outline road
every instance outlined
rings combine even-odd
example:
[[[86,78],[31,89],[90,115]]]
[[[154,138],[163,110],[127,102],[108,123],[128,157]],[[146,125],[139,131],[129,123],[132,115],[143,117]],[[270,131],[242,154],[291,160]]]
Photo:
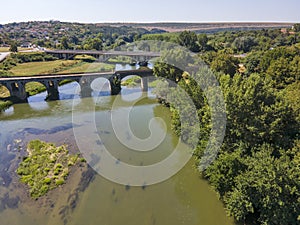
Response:
[[[0,55],[0,62],[1,62],[11,53],[9,52],[1,52]]]

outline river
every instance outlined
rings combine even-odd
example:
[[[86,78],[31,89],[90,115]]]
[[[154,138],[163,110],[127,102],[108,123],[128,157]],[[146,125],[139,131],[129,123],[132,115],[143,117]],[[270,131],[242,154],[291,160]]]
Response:
[[[26,145],[29,140],[36,139],[53,142],[58,145],[67,144],[71,152],[78,152],[73,130],[72,109],[73,104],[81,109],[83,115],[87,112],[79,105],[89,102],[94,102],[95,121],[97,130],[102,135],[101,139],[116,158],[135,165],[147,165],[167,157],[172,151],[178,139],[172,132],[170,128],[170,113],[168,109],[158,103],[150,92],[142,94],[139,88],[135,89],[122,89],[121,96],[111,96],[104,92],[100,94],[95,92],[92,98],[81,98],[75,91],[77,83],[71,83],[60,87],[61,101],[43,102],[46,92],[29,98],[29,104],[17,104],[8,109],[0,115],[0,218],[0,225],[58,225],[62,224],[71,225],[207,225],[234,225],[232,219],[227,217],[224,209],[216,194],[205,180],[200,178],[192,159],[175,175],[163,182],[153,185],[138,187],[120,185],[104,178],[86,166],[75,168],[70,175],[67,183],[36,201],[29,198],[26,186],[19,183],[15,171],[20,160],[25,153]],[[153,120],[156,125],[151,128],[165,130],[166,135],[162,143],[153,151],[145,153],[135,152],[121,145],[115,136],[109,118],[111,114],[112,103],[116,103],[116,98],[119,98],[120,107],[115,110],[124,110],[132,105],[132,101],[141,98],[132,110],[129,122],[137,136],[144,138],[150,135],[147,123],[154,117],[159,117],[164,120],[165,127],[160,124],[161,120]],[[121,117],[121,113],[115,115]],[[83,124],[75,124],[79,126]]]

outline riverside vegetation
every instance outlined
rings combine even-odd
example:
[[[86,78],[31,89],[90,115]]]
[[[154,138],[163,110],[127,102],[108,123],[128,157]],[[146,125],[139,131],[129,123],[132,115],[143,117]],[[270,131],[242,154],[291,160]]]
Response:
[[[17,173],[20,177],[21,182],[28,185],[29,187],[30,196],[33,198],[38,198],[46,194],[47,192],[64,184],[70,172],[70,168],[78,163],[85,163],[85,161],[82,157],[81,159],[79,154],[75,155],[71,155],[67,149],[68,148],[64,145],[57,147],[54,144],[50,143],[43,142],[39,140],[34,140],[29,142],[27,148],[28,156],[24,157],[17,170]]]
[[[200,35],[190,32],[184,32],[177,36],[177,42],[193,51],[201,53],[192,60],[196,63],[200,59],[205,61],[216,75],[223,93],[226,106],[227,122],[224,141],[216,159],[205,171],[201,172],[202,176],[208,180],[218,193],[226,208],[228,214],[241,224],[254,224],[275,225],[282,224],[297,225],[300,221],[300,142],[299,138],[300,130],[300,75],[300,43],[300,32],[284,33],[278,30],[253,31],[230,33],[226,32],[210,36]],[[191,77],[176,67],[185,59],[175,48],[162,57],[172,54],[174,64],[168,65],[161,61],[154,64],[154,72],[158,78],[162,76],[171,80],[176,83],[188,93],[197,109],[200,125],[200,138],[194,154],[199,163],[204,154],[211,129],[211,109],[203,91]],[[189,130],[189,134],[195,133],[189,124],[181,124],[178,110],[166,99],[172,99],[176,102],[176,96],[171,96],[165,88],[164,84],[157,89],[157,94],[165,99],[161,101],[171,108],[173,129],[179,136],[182,130]],[[194,74],[195,76],[204,77],[208,70],[202,69]],[[147,39],[166,38],[166,35],[147,35]],[[236,57],[233,54],[243,54]]]

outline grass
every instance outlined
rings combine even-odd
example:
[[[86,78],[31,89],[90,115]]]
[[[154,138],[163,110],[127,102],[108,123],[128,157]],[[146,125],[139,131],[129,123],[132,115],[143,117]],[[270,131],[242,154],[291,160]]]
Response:
[[[110,58],[108,61],[108,62],[113,63],[129,64],[133,61],[132,60],[130,57],[122,56],[116,56],[118,57]]]
[[[78,73],[83,72],[81,73],[94,72],[104,72],[113,71],[115,67],[114,65],[103,63],[96,62],[92,63],[82,62],[74,66],[61,71],[61,73]]]
[[[9,47],[0,47],[0,52],[9,52]]]
[[[20,177],[20,181],[28,185],[30,190],[30,194],[32,198],[36,199],[44,195],[49,191],[58,187],[59,186],[64,184],[69,174],[69,169],[77,163],[84,162],[84,159],[80,159],[78,154],[76,155],[70,155],[65,145],[57,147],[52,143],[48,143],[37,140],[33,140],[28,143],[27,148],[28,156],[24,157],[17,170],[17,173]]]
[[[9,52],[9,47],[0,47],[0,52]],[[18,47],[18,51],[20,51],[33,50],[30,48],[24,48]]]
[[[72,60],[55,60],[57,61],[39,62],[31,62],[27,63],[19,64],[11,69],[10,72],[11,72],[16,76],[29,76],[43,74],[59,73],[67,68],[70,68],[79,63],[80,63],[80,61]]]
[[[69,73],[73,73],[96,72],[103,72],[112,71],[115,67],[114,65],[96,62],[94,63],[83,62],[79,60],[55,60],[57,61],[39,62],[31,62],[27,63],[19,64],[11,69],[10,72],[11,72],[16,76],[28,76],[44,74],[50,74]]]

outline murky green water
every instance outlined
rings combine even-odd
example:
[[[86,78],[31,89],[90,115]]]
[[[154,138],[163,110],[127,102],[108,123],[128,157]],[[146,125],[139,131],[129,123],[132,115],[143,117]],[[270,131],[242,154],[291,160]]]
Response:
[[[86,126],[83,121],[76,123],[72,119],[72,105],[75,104],[77,112],[83,115],[91,111],[95,112],[95,122],[97,133],[102,140],[97,142],[99,146],[105,145],[112,155],[120,161],[135,165],[150,165],[167,157],[173,150],[178,141],[170,129],[170,115],[169,110],[156,103],[153,97],[147,98],[143,96],[132,109],[129,118],[129,123],[134,134],[141,139],[148,137],[150,133],[148,125],[151,118],[158,117],[162,118],[164,123],[159,120],[155,120],[157,132],[165,131],[166,135],[162,143],[152,151],[146,152],[133,151],[125,146],[115,137],[110,118],[114,114],[115,118],[122,117],[122,111],[131,105],[132,100],[142,94],[129,95],[124,92],[122,97],[115,109],[112,111],[112,105],[115,101],[115,97],[109,96],[103,96],[99,98],[81,99],[75,96],[76,100],[65,100],[47,103],[39,100],[38,96],[28,104],[19,104],[0,115],[0,148],[0,225],[50,225],[54,224],[83,225],[233,225],[232,220],[226,216],[222,203],[218,199],[216,194],[204,180],[200,179],[192,160],[179,172],[171,178],[158,184],[140,187],[126,186],[114,183],[97,174],[85,184],[83,188],[78,188],[84,168],[79,168],[72,173],[67,184],[37,201],[31,200],[23,186],[18,183],[15,171],[18,161],[28,141],[36,138],[61,144],[66,143],[72,151],[78,151],[72,127]],[[85,102],[96,103],[94,108],[85,108]],[[86,144],[86,149],[80,149],[81,151],[90,150],[90,146]],[[89,134],[81,138],[89,140]]]

